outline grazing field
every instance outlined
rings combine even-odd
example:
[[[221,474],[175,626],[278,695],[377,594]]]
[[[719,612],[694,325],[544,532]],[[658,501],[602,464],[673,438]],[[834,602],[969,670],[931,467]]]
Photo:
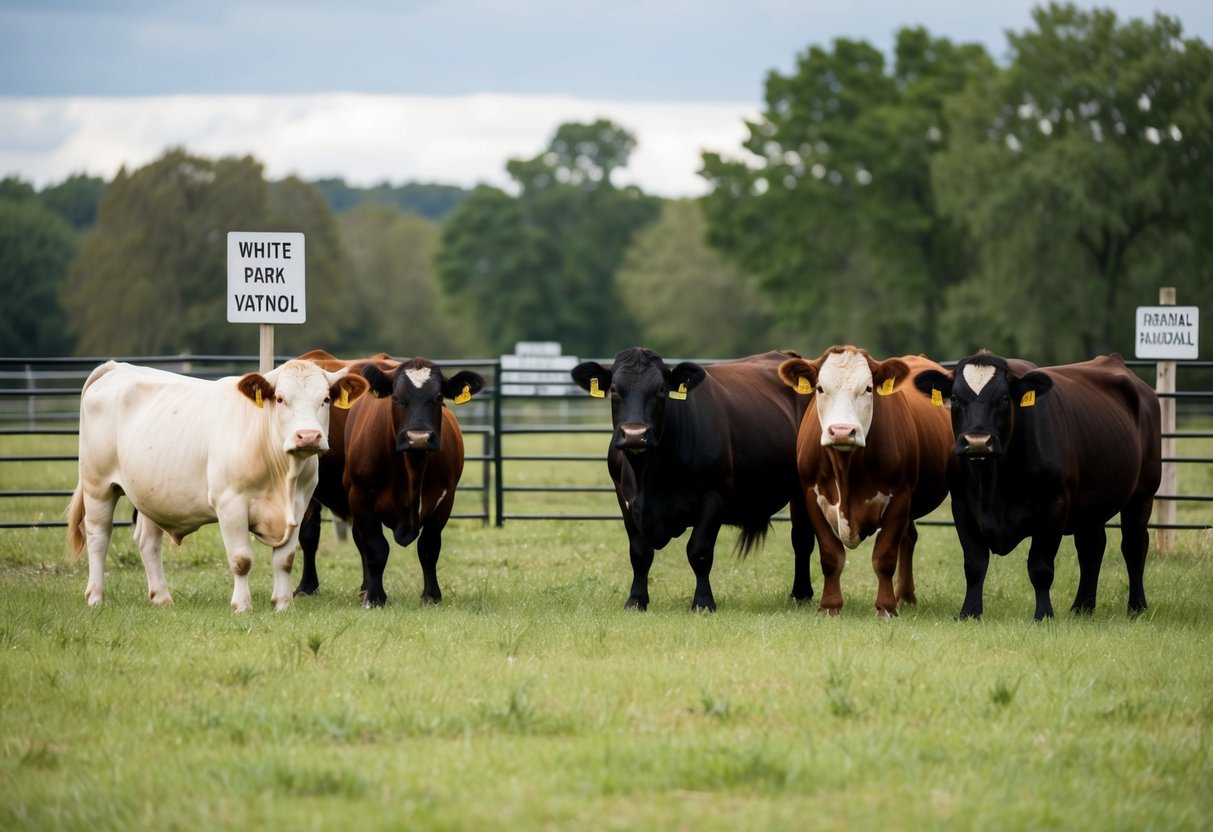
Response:
[[[915,565],[920,603],[890,622],[874,619],[870,543],[853,552],[842,582],[848,604],[835,620],[789,602],[791,562],[786,523],[776,523],[762,550],[739,561],[723,533],[712,578],[720,611],[711,615],[688,612],[694,582],[679,540],[657,555],[647,614],[622,610],[631,576],[619,522],[512,521],[500,529],[460,520],[449,526],[438,572],[445,598],[438,607],[422,607],[415,551],[395,548],[385,577],[389,606],[372,612],[359,608],[357,550],[326,526],[319,563],[322,592],[277,615],[270,610],[268,551],[261,546],[251,576],[255,611],[238,617],[228,611],[231,581],[214,526],[165,551],[175,606],[155,609],[146,601],[143,566],[126,530],[117,530],[111,549],[105,605],[89,610],[83,600],[86,566],[63,559],[63,530],[0,530],[0,829],[869,829],[1202,829],[1213,810],[1213,539],[1208,532],[1178,532],[1178,551],[1149,559],[1145,577],[1150,609],[1135,621],[1125,615],[1127,583],[1113,531],[1092,618],[1067,614],[1078,578],[1073,548],[1063,545],[1053,594],[1060,617],[1035,626],[1025,547],[991,564],[983,622],[956,622],[964,587],[959,554],[951,528],[924,528]],[[1213,479],[1211,471],[1190,465],[1183,476]],[[1184,508],[1187,523],[1209,508]]]

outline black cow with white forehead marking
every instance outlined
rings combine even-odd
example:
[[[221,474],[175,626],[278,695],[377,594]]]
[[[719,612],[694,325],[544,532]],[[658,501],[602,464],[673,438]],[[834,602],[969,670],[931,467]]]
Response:
[[[648,576],[655,552],[690,528],[686,554],[697,579],[692,609],[714,610],[716,605],[710,582],[716,540],[722,524],[740,526],[739,552],[745,553],[765,536],[772,516],[790,502],[795,571],[791,595],[800,602],[813,596],[808,568],[815,541],[800,492],[795,452],[800,413],[796,394],[777,377],[778,366],[795,353],[773,352],[704,367],[687,361],[670,368],[653,350],[633,348],[618,353],[610,367],[589,361],[573,369],[572,378],[593,396],[610,398],[614,428],[606,458],[629,540],[633,581],[626,607],[644,610],[649,605]]]
[[[1084,363],[1043,368],[984,352],[962,359],[953,372],[923,372],[914,382],[919,391],[935,400],[950,399],[956,455],[960,458],[951,487],[952,511],[964,556],[967,590],[960,617],[980,617],[983,611],[982,590],[991,552],[1004,556],[1029,537],[1028,573],[1036,595],[1035,620],[1053,616],[1050,596],[1056,553],[1063,535],[1074,535],[1081,575],[1072,611],[1086,613],[1094,611],[1098,578],[1106,543],[1105,522],[1120,513],[1122,550],[1129,578],[1128,612],[1133,615],[1147,608],[1142,578],[1149,544],[1148,525],[1161,476],[1161,419],[1157,394],[1128,369],[1119,355],[1102,356]]]

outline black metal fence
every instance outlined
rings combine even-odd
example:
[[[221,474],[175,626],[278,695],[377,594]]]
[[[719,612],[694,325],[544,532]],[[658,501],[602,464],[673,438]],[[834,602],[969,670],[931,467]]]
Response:
[[[487,386],[475,400],[459,407],[458,414],[468,448],[455,517],[502,525],[509,520],[619,520],[611,498],[604,496],[602,512],[586,512],[583,502],[569,496],[613,493],[603,462],[610,431],[609,410],[602,402],[570,389],[567,371],[550,371],[551,385],[536,385],[550,395],[509,392],[503,384],[500,359],[439,361],[445,372],[472,369],[484,375]],[[87,375],[105,359],[97,358],[0,358],[0,519],[0,529],[64,527],[63,517],[17,517],[3,503],[22,498],[70,499],[71,487],[50,488],[29,472],[32,463],[74,463],[75,451],[18,453],[11,450],[18,437],[69,437],[77,434],[79,391]],[[237,375],[257,369],[257,356],[138,356],[119,359],[203,378]],[[1189,390],[1161,394],[1176,400],[1180,423],[1213,423],[1213,391]],[[1176,440],[1177,453],[1163,461],[1178,465],[1212,465],[1213,459],[1188,450],[1213,436],[1213,429],[1168,431],[1164,436]],[[590,453],[553,450],[559,438],[573,435],[600,435],[603,441]],[[1213,508],[1196,522],[1151,524],[1156,529],[1194,530],[1213,527]],[[1186,503],[1213,503],[1213,494],[1160,494],[1158,499]],[[528,466],[562,471],[561,484],[549,483],[550,477],[529,478],[520,474]],[[1188,370],[1210,370],[1213,362],[1179,362],[1180,383]],[[1133,360],[1129,364],[1150,381],[1154,363]],[[515,439],[528,440],[530,446],[520,451],[508,448]],[[925,520],[926,525],[951,525],[949,520]]]

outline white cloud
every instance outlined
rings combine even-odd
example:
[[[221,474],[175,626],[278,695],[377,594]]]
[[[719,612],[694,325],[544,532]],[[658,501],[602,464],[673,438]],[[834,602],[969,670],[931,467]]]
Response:
[[[512,157],[531,157],[541,152],[560,123],[609,118],[637,136],[637,148],[627,168],[618,174],[617,184],[636,183],[649,193],[670,197],[701,194],[705,185],[697,175],[704,149],[735,154],[746,135],[744,120],[757,116],[756,107],[742,103],[630,102],[543,95],[414,96],[328,93],[296,95],[196,95],[131,97],[0,98],[0,175],[16,175],[41,187],[79,172],[111,178],[121,166],[137,169],[176,145],[203,156],[252,155],[264,164],[271,179],[296,174],[306,179],[337,176],[357,185],[419,181],[472,187],[480,182],[506,186],[505,162]]]

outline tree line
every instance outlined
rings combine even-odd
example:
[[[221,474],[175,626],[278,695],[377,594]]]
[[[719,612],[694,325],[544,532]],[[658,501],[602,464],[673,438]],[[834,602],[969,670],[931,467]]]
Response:
[[[534,157],[506,161],[510,188],[419,185],[354,189],[339,181],[266,180],[262,163],[251,157],[206,159],[179,148],[110,182],[79,176],[40,191],[14,177],[0,182],[0,289],[6,297],[0,355],[256,353],[257,329],[225,323],[226,231],[301,230],[307,237],[308,323],[278,329],[277,352],[294,353],[319,346],[346,357],[375,351],[456,359],[509,352],[517,340],[558,340],[572,354],[602,358],[636,343],[679,357],[728,357],[779,347],[815,354],[833,343],[856,343],[879,355],[925,352],[934,357],[958,357],[983,347],[1045,363],[1081,360],[1103,351],[1133,352],[1133,309],[1156,303],[1159,286],[1176,286],[1180,304],[1209,307],[1213,290],[1213,51],[1169,16],[1121,21],[1110,11],[1055,4],[1035,9],[1031,28],[1008,36],[1007,61],[999,65],[981,45],[953,43],[914,26],[901,29],[889,56],[863,40],[809,46],[789,73],[768,73],[763,111],[735,151],[702,155],[707,194],[695,200],[664,200],[612,182],[637,146],[627,127],[607,120],[562,124]],[[1205,326],[1203,357],[1213,342]]]

